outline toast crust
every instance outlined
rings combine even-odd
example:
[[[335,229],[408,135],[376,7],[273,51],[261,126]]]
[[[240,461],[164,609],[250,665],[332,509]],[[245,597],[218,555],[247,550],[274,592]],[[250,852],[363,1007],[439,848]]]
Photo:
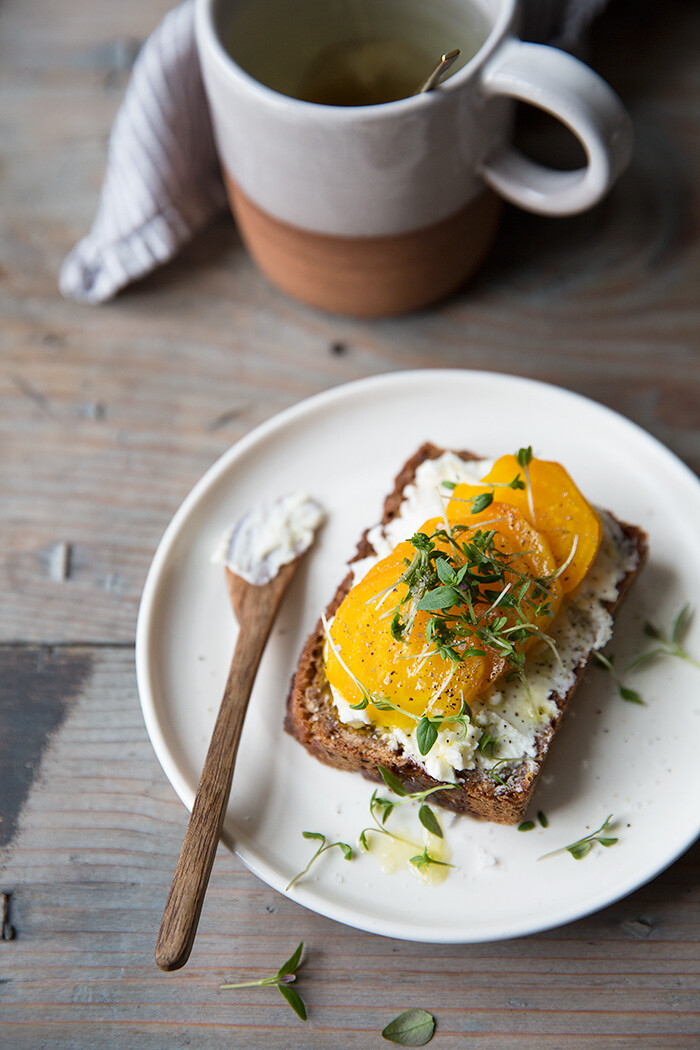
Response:
[[[348,727],[338,719],[325,676],[323,659],[324,629],[320,618],[304,647],[292,682],[287,702],[285,729],[318,760],[332,767],[360,773],[369,780],[383,783],[377,767],[381,765],[399,777],[409,792],[426,791],[440,784],[410,757],[392,749],[369,728]],[[574,680],[566,694],[551,695],[558,711],[550,723],[538,733],[536,756],[517,767],[504,787],[482,770],[456,771],[458,788],[433,793],[431,802],[458,813],[497,823],[514,824],[523,819],[548,753],[565,713],[590,661],[591,654],[576,670]],[[399,513],[405,488],[414,480],[417,469],[425,460],[438,458],[445,450],[426,442],[402,467],[384,504],[382,524],[386,524]],[[641,568],[647,556],[647,537],[640,528],[618,521],[627,543],[636,552],[636,563],[619,582],[616,601],[603,603],[613,617]],[[353,574],[349,570],[325,611],[326,619],[332,617],[352,586]],[[367,530],[360,539],[356,553],[350,563],[373,554],[374,550],[367,538]],[[478,458],[469,452],[457,452],[466,462]]]

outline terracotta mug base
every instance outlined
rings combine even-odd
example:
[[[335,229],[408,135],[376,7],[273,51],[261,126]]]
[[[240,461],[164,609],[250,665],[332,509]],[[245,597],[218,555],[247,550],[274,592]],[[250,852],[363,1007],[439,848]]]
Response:
[[[295,298],[328,312],[363,318],[394,316],[417,310],[443,299],[461,287],[474,273],[488,250],[496,233],[501,210],[501,200],[488,189],[450,217],[435,224],[406,234],[378,237],[346,237],[314,233],[280,221],[261,209],[248,198],[228,173],[224,172],[228,195],[243,240],[260,269],[274,284]]]

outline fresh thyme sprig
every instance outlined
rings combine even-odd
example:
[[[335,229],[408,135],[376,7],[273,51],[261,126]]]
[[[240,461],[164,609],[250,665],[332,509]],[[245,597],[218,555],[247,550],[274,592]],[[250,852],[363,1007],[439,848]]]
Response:
[[[352,847],[346,843],[340,841],[327,843],[326,838],[322,833],[305,831],[301,833],[305,839],[314,840],[318,840],[321,844],[312,857],[306,867],[293,878],[286,887],[285,892],[289,891],[293,887],[307,874],[314,863],[323,853],[337,847],[342,851],[346,861],[350,861],[353,856]]]
[[[600,666],[611,674],[622,699],[628,702],[643,705],[645,702],[637,691],[625,686],[614,665],[614,656],[608,657],[598,650],[593,650],[592,655],[594,659]]]
[[[693,616],[693,610],[689,603],[685,603],[676,617],[672,626],[670,637],[666,637],[664,633],[648,621],[644,627],[644,633],[658,643],[655,647],[636,658],[628,667],[628,671],[658,656],[669,656],[681,659],[700,669],[700,662],[690,656],[683,643]]]
[[[303,942],[301,942],[291,957],[282,964],[277,973],[260,979],[234,983],[228,983],[220,985],[220,989],[234,989],[258,986],[276,986],[285,1000],[302,1020],[307,1020],[307,1014],[304,1001],[296,990],[288,986],[296,980],[296,972],[299,966],[303,950]]]
[[[610,837],[602,834],[612,828],[613,814],[610,814],[598,829],[573,843],[550,852],[539,858],[541,860],[567,851],[576,861],[585,858],[591,850],[595,841],[606,848],[615,844],[620,840],[616,837]]]
[[[388,830],[385,825],[389,817],[395,808],[408,802],[420,803],[418,816],[421,823],[429,832],[438,838],[443,838],[442,828],[437,817],[425,800],[436,791],[454,789],[458,785],[450,784],[441,784],[421,792],[408,792],[399,778],[385,767],[379,765],[378,769],[386,785],[402,801],[396,801],[379,796],[376,790],[372,794],[369,805],[370,814],[375,825],[363,829],[359,836],[360,847],[367,853],[370,848],[367,836],[371,833],[384,835],[406,845],[414,845],[405,839]],[[431,864],[449,867],[453,866],[432,857],[425,848],[424,855],[411,858],[409,862],[419,870]]]

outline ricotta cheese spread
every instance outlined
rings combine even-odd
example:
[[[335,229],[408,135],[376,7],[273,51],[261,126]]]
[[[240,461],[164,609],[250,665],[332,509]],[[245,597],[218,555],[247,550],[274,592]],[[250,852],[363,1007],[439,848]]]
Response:
[[[603,538],[595,560],[579,588],[570,595],[547,631],[555,644],[556,652],[544,645],[526,661],[526,684],[518,679],[498,682],[471,704],[473,719],[465,731],[449,722],[439,728],[436,742],[426,756],[421,755],[414,731],[407,733],[397,728],[375,728],[376,732],[391,749],[408,755],[432,777],[443,782],[455,782],[455,771],[473,769],[489,770],[504,759],[532,759],[537,753],[537,735],[552,723],[558,712],[553,696],[567,694],[591,650],[603,648],[612,635],[612,617],[603,603],[616,600],[620,580],[634,567],[636,556],[616,522],[607,513],[598,511],[603,527]],[[446,489],[441,487],[443,481],[477,483],[491,470],[492,462],[484,460],[465,462],[449,451],[437,459],[424,461],[416,472],[415,483],[407,487],[400,513],[385,526],[371,528],[366,536],[377,554],[352,564],[356,584],[372,567],[431,518],[444,514]],[[353,710],[337,689],[330,687],[339,720],[355,726],[371,724],[366,711]],[[497,760],[478,750],[484,731],[499,742]],[[509,767],[503,762],[503,779]]]

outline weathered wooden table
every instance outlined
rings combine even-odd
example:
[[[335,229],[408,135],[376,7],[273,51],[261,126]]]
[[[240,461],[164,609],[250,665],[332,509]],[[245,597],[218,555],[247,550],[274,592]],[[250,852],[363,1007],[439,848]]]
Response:
[[[624,96],[638,135],[634,162],[607,202],[583,217],[548,222],[509,210],[487,267],[468,291],[436,310],[401,320],[365,324],[323,316],[283,298],[253,269],[228,219],[216,223],[173,263],[103,308],[82,308],[59,298],[55,283],[61,258],[92,220],[109,131],[137,47],[168,7],[168,0],[121,0],[120,4],[5,0],[0,8],[1,298],[2,308],[0,507],[0,889],[8,894],[14,940],[0,940],[0,1045],[15,1048],[380,1047],[380,1029],[407,1004],[423,1005],[437,1016],[436,1048],[691,1048],[700,1036],[700,850],[697,845],[652,883],[597,915],[549,933],[478,947],[420,947],[359,933],[312,914],[263,885],[233,856],[220,851],[191,961],[184,971],[166,976],[153,963],[154,938],[187,816],[159,768],[142,724],[135,684],[133,642],[138,600],[152,553],[169,518],[193,483],[221,452],[253,426],[300,399],[358,376],[416,367],[483,368],[535,377],[569,387],[613,407],[652,432],[696,470],[700,469],[699,261],[700,9],[690,0],[616,0],[593,34],[589,58]],[[260,975],[277,966],[303,938],[308,948],[303,987],[311,1015],[306,1026],[268,989],[221,993],[222,979]]]

